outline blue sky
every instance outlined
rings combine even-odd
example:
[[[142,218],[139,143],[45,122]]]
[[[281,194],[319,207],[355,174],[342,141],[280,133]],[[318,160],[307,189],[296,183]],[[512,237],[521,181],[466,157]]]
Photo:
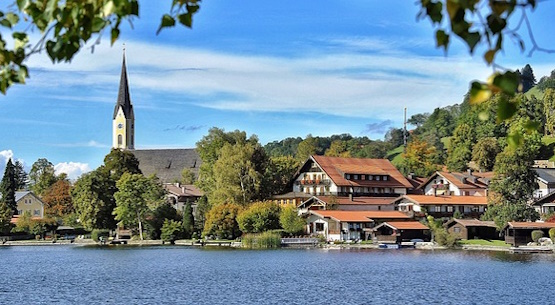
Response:
[[[133,29],[126,25],[117,43],[111,48],[107,34],[92,53],[87,45],[71,63],[52,65],[45,54],[34,55],[29,61],[31,77],[26,85],[12,87],[6,96],[0,96],[0,165],[9,157],[22,160],[28,168],[39,158],[46,158],[55,164],[58,172],[68,172],[73,178],[100,165],[111,146],[112,111],[116,100],[122,59],[122,44],[125,43],[131,96],[136,115],[136,145],[138,149],[192,147],[213,125],[229,131],[237,129],[258,135],[261,143],[311,134],[321,136],[343,133],[381,139],[389,127],[402,127],[403,108],[408,107],[408,115],[431,111],[435,108],[460,103],[471,80],[486,79],[493,70],[482,61],[480,49],[473,58],[458,40],[454,40],[447,56],[435,47],[433,29],[427,20],[416,21],[418,7],[410,1],[294,1],[286,0],[278,2],[213,0],[204,2],[195,18],[192,30],[180,27],[165,30],[156,35],[161,15],[168,10],[170,1],[142,1],[139,18],[133,21]],[[504,53],[497,58],[500,66],[517,69],[530,62],[538,79],[555,68],[555,55],[536,52],[531,58],[507,38]],[[549,32],[541,30],[551,27],[555,8],[552,2],[541,2],[537,11],[529,14],[537,41],[542,47],[555,48]]]

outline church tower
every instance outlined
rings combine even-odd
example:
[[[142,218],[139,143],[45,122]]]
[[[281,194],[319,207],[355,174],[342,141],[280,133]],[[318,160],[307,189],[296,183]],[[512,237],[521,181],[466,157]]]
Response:
[[[113,115],[113,148],[126,149],[134,149],[134,115],[133,106],[130,99],[128,82],[125,57],[125,50],[124,48],[123,60],[118,96]]]

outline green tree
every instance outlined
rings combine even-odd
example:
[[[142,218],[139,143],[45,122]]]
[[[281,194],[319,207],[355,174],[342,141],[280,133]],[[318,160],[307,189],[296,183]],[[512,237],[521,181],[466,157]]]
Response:
[[[472,155],[472,148],[474,144],[475,140],[475,136],[473,130],[469,125],[465,124],[460,124],[456,128],[452,137],[451,138],[449,147],[448,151],[447,166],[450,171],[455,172],[465,171],[468,167],[468,162],[471,161]]]
[[[421,114],[417,114],[413,115],[408,119],[407,118],[407,123],[417,127],[418,128],[424,124],[428,119],[430,115],[429,113],[425,113]]]
[[[11,219],[13,215],[13,210],[2,200],[0,200],[0,234],[6,234],[10,231],[11,225]]]
[[[408,144],[405,152],[402,154],[403,158],[401,165],[401,171],[405,174],[413,173],[418,176],[424,177],[428,176],[440,168],[435,162],[436,154],[436,148],[421,140],[417,137],[414,137]]]
[[[545,119],[545,135],[555,136],[555,89],[550,88],[545,90],[543,98],[543,102]]]
[[[351,154],[348,147],[348,143],[344,141],[338,140],[334,140],[331,144],[330,148],[328,148],[325,152],[325,156],[336,157],[343,157],[347,158],[351,157]]]
[[[177,240],[180,236],[183,228],[182,223],[174,220],[165,219],[163,224],[161,228],[161,239],[164,241],[171,242],[169,243],[174,244],[176,239]]]
[[[139,167],[139,160],[135,157],[131,151],[119,149],[112,148],[109,154],[105,156],[104,161],[104,165],[103,169],[109,172],[110,176],[114,181],[118,181],[124,173],[136,174],[140,174],[142,173]]]
[[[236,204],[227,203],[214,206],[210,210],[206,215],[206,219],[203,232],[203,236],[214,236],[218,238],[224,238],[233,239],[242,235],[236,219],[242,207]]]
[[[501,152],[501,148],[497,139],[492,137],[486,137],[478,140],[474,146],[472,152],[472,160],[478,165],[480,169],[485,171],[489,171],[493,170],[495,162],[496,156]]]
[[[197,203],[196,212],[194,216],[195,222],[195,227],[198,231],[202,231],[205,225],[206,218],[206,214],[210,211],[211,207],[206,196],[204,195],[198,199]]]
[[[184,168],[181,173],[181,183],[187,185],[194,184],[194,183],[196,180],[195,174],[188,168]]]
[[[0,184],[0,195],[1,193],[0,201],[9,207],[12,211],[12,215],[17,213],[17,205],[15,197],[15,193],[17,188],[16,181],[15,172],[15,168],[10,158],[6,165],[6,166],[2,180]]]
[[[258,155],[260,153],[265,154],[261,147],[258,143],[253,144],[249,143],[239,143],[232,145],[227,143],[221,148],[219,156],[213,167],[213,173],[214,187],[207,194],[210,204],[220,204],[226,202],[238,203],[243,205],[260,198],[261,185],[267,162]]]
[[[74,186],[71,190],[72,201],[76,212],[83,227],[88,230],[99,229],[112,229],[116,227],[116,222],[112,213],[115,207],[114,194],[116,190],[115,183],[111,180],[108,172],[99,168],[99,169],[83,175],[76,181]]]
[[[113,212],[115,219],[120,221],[127,227],[137,226],[141,240],[143,240],[143,224],[148,213],[164,203],[165,199],[165,193],[163,188],[154,177],[147,178],[140,174],[124,173],[116,183],[117,191],[114,195],[116,206]]]
[[[15,162],[14,167],[15,176],[16,184],[16,190],[22,190],[26,189],[28,178],[28,174],[25,172],[23,164],[19,160]]]
[[[278,204],[268,201],[263,202],[256,202],[252,204],[245,210],[244,210],[238,215],[237,220],[239,227],[243,233],[259,233],[275,229],[280,229],[280,208]]]
[[[290,190],[289,183],[295,173],[301,165],[298,160],[291,156],[280,156],[276,157],[270,157],[264,176],[263,188],[263,197],[268,198],[276,194],[282,194]]]
[[[509,202],[497,202],[495,203],[489,203],[485,213],[482,215],[481,219],[484,220],[494,221],[498,230],[501,230],[508,222],[513,221],[535,221],[540,219],[540,216],[536,210],[532,207],[525,203],[521,202],[517,202],[513,203]]]
[[[287,205],[282,207],[280,212],[279,223],[286,233],[288,233],[291,235],[295,234],[302,233],[306,225],[306,220],[302,217],[298,215],[297,208],[293,205]]]
[[[184,208],[183,213],[183,219],[182,223],[184,238],[189,239],[187,238],[191,238],[192,234],[194,231],[195,226],[194,225],[194,218],[192,204],[189,202],[187,202]]]
[[[526,64],[524,68],[520,71],[520,82],[522,86],[522,91],[523,93],[527,92],[536,85],[536,79],[534,75],[532,67],[528,64]]]
[[[177,222],[181,220],[182,217],[170,202],[166,201],[154,209],[147,212],[146,220],[144,224],[144,229],[148,237],[149,238],[155,240],[161,238],[161,230],[165,220],[173,220]]]
[[[40,196],[50,187],[57,181],[53,164],[45,158],[39,158],[32,166],[29,175],[31,187],[30,187],[33,192]]]
[[[308,135],[303,141],[298,144],[297,149],[295,156],[296,158],[299,162],[303,162],[307,160],[309,156],[319,154],[318,140],[310,135]]]

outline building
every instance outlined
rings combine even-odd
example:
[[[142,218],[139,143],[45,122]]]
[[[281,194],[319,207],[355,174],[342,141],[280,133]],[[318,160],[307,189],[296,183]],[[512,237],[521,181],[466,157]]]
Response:
[[[500,235],[494,222],[492,221],[481,221],[477,219],[459,219],[453,218],[444,225],[448,232],[456,236],[460,239],[500,239]]]
[[[410,213],[417,217],[422,217],[427,213],[436,218],[452,218],[457,210],[464,218],[478,218],[484,213],[487,206],[487,197],[479,196],[443,196],[413,195],[404,195],[395,201],[399,211]]]
[[[310,210],[307,219],[309,234],[325,236],[326,240],[333,241],[367,240],[371,233],[373,227],[383,222],[390,221],[407,221],[411,219],[409,215],[396,211],[350,211],[328,210]]]
[[[44,218],[44,211],[45,205],[43,201],[31,191],[18,191],[14,193],[17,206],[18,215],[23,215],[24,213],[28,213],[34,218]]]
[[[130,96],[129,84],[126,66],[126,59],[124,53],[117,101],[113,111],[112,126],[113,132],[112,147],[118,149],[125,149],[131,151],[139,161],[139,167],[145,176],[149,176],[155,174],[162,182],[171,183],[182,180],[182,171],[186,169],[198,176],[199,169],[202,162],[200,157],[195,149],[161,149],[135,150],[135,116]]]
[[[540,230],[544,232],[544,236],[549,237],[549,229],[555,228],[555,223],[541,222],[508,222],[505,226],[502,231],[505,237],[505,242],[514,246],[525,245],[533,241],[531,235],[532,231],[536,230]]]
[[[537,184],[537,188],[534,192],[534,198],[542,198],[555,191],[555,168],[533,168],[537,175],[536,180]]]
[[[120,81],[117,101],[114,109],[112,123],[113,127],[113,142],[112,147],[119,149],[134,149],[135,142],[134,144],[135,127],[133,106],[131,102],[128,83],[125,54],[124,53],[123,60]]]
[[[399,243],[413,240],[414,239],[418,239],[424,241],[429,241],[431,236],[429,227],[417,221],[387,221],[389,222],[384,222],[372,229],[372,239],[379,243]]]
[[[487,196],[487,191],[490,181],[493,177],[493,172],[473,172],[470,170],[466,172],[453,172],[437,171],[418,187],[424,195],[436,195],[459,196]]]
[[[306,214],[310,210],[331,210],[354,211],[393,211],[397,208],[394,203],[397,197],[365,197],[367,196],[355,197],[351,196],[347,197],[325,196],[312,196],[298,205],[299,213],[302,214]]]
[[[167,192],[167,197],[169,201],[175,209],[179,211],[184,211],[185,206],[188,202],[192,204],[193,210],[193,215],[196,215],[196,204],[199,199],[205,194],[194,185],[185,185],[178,183],[166,183],[162,185]]]

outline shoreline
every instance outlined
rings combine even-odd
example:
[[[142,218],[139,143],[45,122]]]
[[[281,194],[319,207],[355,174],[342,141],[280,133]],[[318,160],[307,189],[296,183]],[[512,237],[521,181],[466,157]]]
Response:
[[[100,246],[100,244],[90,239],[77,239],[73,241],[68,240],[46,241],[25,240],[11,241],[7,241],[0,246],[63,246]],[[427,243],[423,244],[418,244],[413,248],[402,248],[402,250],[452,250],[475,251],[486,251],[511,252],[514,247],[492,246],[470,245],[465,245],[453,248],[447,248],[442,246]],[[300,248],[306,248],[338,250],[347,249],[379,249],[379,246],[374,244],[318,244],[316,245],[299,245]],[[227,242],[204,244],[196,243],[190,240],[177,240],[172,246],[197,247],[213,247],[236,248],[240,248],[240,242]],[[155,246],[170,245],[160,240],[131,240],[125,245],[101,245],[104,246],[117,246],[121,247],[130,246]],[[284,248],[294,248],[292,247],[281,247]]]

